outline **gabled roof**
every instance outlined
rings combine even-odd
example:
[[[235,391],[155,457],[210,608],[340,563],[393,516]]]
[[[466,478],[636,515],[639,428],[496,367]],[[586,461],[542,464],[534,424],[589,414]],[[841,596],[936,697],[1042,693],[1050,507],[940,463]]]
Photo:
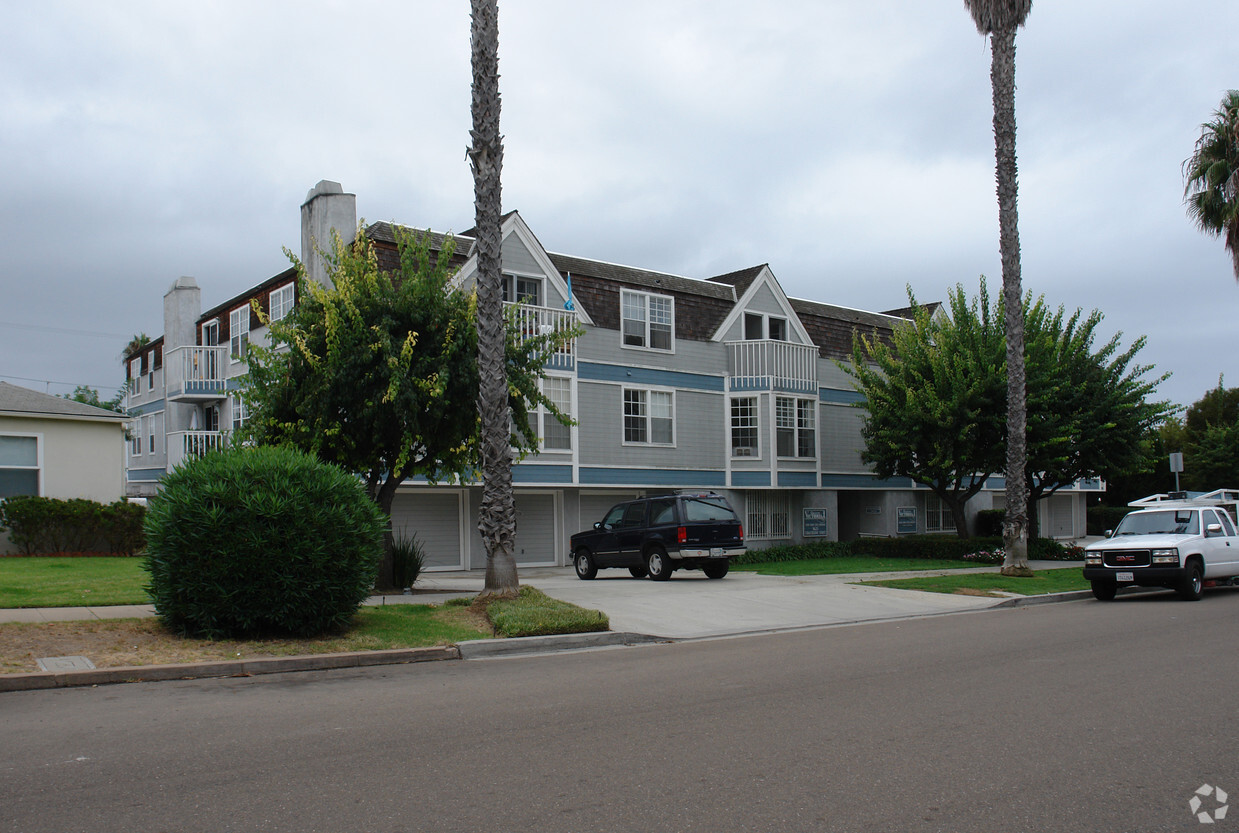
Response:
[[[734,287],[737,297],[742,296],[767,266],[768,263],[733,272],[728,274],[714,277],[707,279],[711,282],[725,283]]]
[[[40,418],[75,419],[95,421],[111,421],[122,422],[127,420],[128,416],[113,411],[31,390],[0,381],[0,415]]]

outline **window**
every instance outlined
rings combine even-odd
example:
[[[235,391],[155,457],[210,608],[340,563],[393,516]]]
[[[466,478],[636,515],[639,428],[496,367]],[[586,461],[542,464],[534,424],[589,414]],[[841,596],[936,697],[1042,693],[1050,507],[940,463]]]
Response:
[[[925,502],[925,523],[927,532],[953,532],[957,530],[949,507],[936,495],[931,493],[926,495]]]
[[[675,498],[650,500],[650,526],[672,525],[677,523],[676,503]]]
[[[746,512],[746,522],[744,526],[747,537],[751,539],[763,539],[790,538],[790,500],[787,492],[764,492],[750,491],[745,494]]]
[[[248,419],[248,411],[246,403],[240,398],[233,396],[231,400],[232,424],[233,430],[239,430],[245,423]]]
[[[815,403],[811,400],[786,397],[776,397],[776,443],[778,457],[816,457],[815,432]]]
[[[39,436],[0,435],[0,499],[24,495],[36,496],[40,495],[40,485],[41,475],[39,453]]]
[[[250,309],[247,305],[234,310],[230,314],[230,353],[234,361],[242,361],[246,356],[249,339]]]
[[[202,324],[202,346],[215,346],[219,344],[219,322],[217,318]]]
[[[743,397],[732,399],[730,423],[731,431],[731,453],[733,457],[758,457],[758,442],[757,397]]]
[[[784,341],[788,340],[788,321],[784,318],[766,315],[759,313],[744,313],[744,340],[761,340],[766,339]]]
[[[664,391],[653,391],[634,389],[624,389],[623,443],[670,445],[674,443],[674,412],[673,393]]]
[[[129,429],[130,433],[130,455],[137,456],[141,454],[143,445],[142,437],[144,432],[143,425],[143,420],[146,418],[138,417],[131,425]]]
[[[292,310],[295,296],[295,286],[292,282],[283,286],[271,291],[269,298],[269,308],[270,320],[274,321],[281,320]]]
[[[502,277],[503,285],[503,302],[510,302],[514,300],[519,303],[524,303],[535,306],[541,306],[541,287],[542,283],[541,279],[521,277],[505,273]]]
[[[544,449],[553,450],[571,450],[571,427],[563,424],[545,407],[539,409],[542,422],[542,444]],[[543,391],[546,397],[567,417],[571,417],[571,379],[564,377],[547,377],[542,380]]]
[[[622,345],[668,351],[673,350],[673,330],[674,314],[673,297],[621,290],[621,317]]]
[[[155,433],[154,418],[149,416],[146,420],[146,424],[148,439],[148,454],[155,454]]]

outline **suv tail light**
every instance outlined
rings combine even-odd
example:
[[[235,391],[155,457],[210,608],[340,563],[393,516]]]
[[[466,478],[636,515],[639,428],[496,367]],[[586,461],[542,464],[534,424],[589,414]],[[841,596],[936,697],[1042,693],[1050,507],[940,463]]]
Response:
[[[682,526],[677,528],[677,539],[678,543],[682,544],[686,543],[687,539],[687,534],[686,527]]]
[[[744,540],[744,533],[743,526],[742,523],[739,527],[739,536],[740,540]]]

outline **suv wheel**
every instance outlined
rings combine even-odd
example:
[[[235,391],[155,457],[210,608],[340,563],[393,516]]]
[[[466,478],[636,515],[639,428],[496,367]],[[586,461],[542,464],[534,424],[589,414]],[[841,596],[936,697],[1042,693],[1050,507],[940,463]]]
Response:
[[[1112,581],[1097,580],[1091,582],[1091,587],[1094,598],[1100,601],[1108,601],[1112,600],[1116,597],[1117,589],[1117,583]]]
[[[1186,575],[1182,583],[1178,586],[1177,591],[1180,598],[1187,601],[1196,601],[1201,599],[1203,588],[1203,577],[1200,564],[1194,560],[1188,563]]]
[[[574,558],[574,565],[577,576],[583,580],[591,580],[595,578],[597,574],[597,567],[592,558],[588,550],[582,548],[577,551]]]
[[[669,579],[673,570],[668,556],[665,550],[660,547],[654,547],[646,554],[646,567],[649,578],[655,581],[665,581]]]
[[[637,566],[628,568],[632,577],[638,579],[644,578],[647,576],[648,572],[645,566]]]
[[[710,561],[703,565],[702,569],[706,576],[711,579],[720,579],[726,576],[729,570],[729,563],[726,559],[721,561]]]

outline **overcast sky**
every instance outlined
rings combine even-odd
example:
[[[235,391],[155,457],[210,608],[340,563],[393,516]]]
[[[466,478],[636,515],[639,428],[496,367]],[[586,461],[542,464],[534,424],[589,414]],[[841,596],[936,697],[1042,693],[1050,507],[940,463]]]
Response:
[[[960,0],[768,0],[763,2],[502,0],[500,8],[504,210],[518,210],[548,250],[702,278],[767,262],[789,295],[873,311],[904,306],[908,285],[920,301],[939,300],[959,282],[974,294],[981,274],[1000,287],[988,48]],[[5,196],[0,202],[0,379],[57,394],[84,383],[112,394],[124,380],[119,352],[134,333],[162,334],[162,294],[182,274],[197,278],[206,310],[287,267],[282,247],[299,250],[299,206],[314,183],[331,178],[356,195],[360,217],[453,232],[472,227],[472,183],[465,157],[469,125],[468,2],[441,0],[306,2],[0,2],[6,45],[0,52],[0,136]],[[1140,359],[1174,375],[1158,390],[1162,398],[1189,405],[1219,381],[1239,387],[1239,288],[1220,240],[1199,234],[1184,214],[1181,165],[1226,89],[1239,87],[1239,4],[1232,0],[1039,0],[1017,38],[1019,202],[1024,288],[1054,304],[1104,311],[1106,332],[1149,338]]]

